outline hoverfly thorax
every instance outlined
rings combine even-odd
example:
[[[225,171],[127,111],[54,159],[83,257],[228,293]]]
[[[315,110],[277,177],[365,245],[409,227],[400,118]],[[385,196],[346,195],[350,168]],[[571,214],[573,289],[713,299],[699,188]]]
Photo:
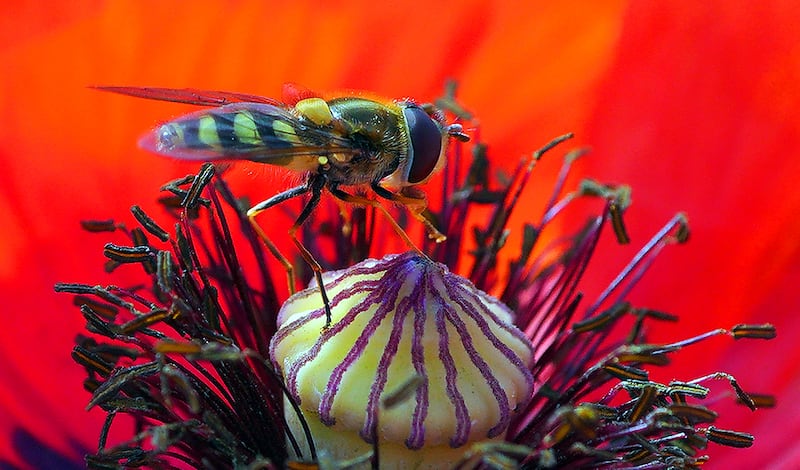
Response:
[[[327,102],[333,117],[333,130],[346,138],[355,152],[340,159],[333,153],[332,166],[328,171],[329,179],[345,185],[366,184],[378,181],[395,171],[401,161],[405,159],[408,139],[404,129],[402,112],[397,106],[359,97],[342,97],[333,99]]]

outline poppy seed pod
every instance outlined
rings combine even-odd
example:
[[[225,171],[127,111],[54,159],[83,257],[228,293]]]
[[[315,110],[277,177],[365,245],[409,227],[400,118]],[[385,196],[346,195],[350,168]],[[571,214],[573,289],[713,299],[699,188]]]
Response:
[[[383,468],[401,465],[417,468],[436,468],[459,461],[468,444],[502,438],[516,409],[528,401],[534,385],[530,368],[534,350],[528,339],[512,323],[512,313],[505,305],[475,287],[471,282],[448,271],[446,267],[414,253],[367,260],[348,269],[327,273],[325,281],[331,300],[332,324],[326,329],[324,309],[316,286],[292,296],[284,305],[278,317],[279,330],[272,341],[270,350],[273,363],[281,370],[289,390],[301,408],[320,454],[340,461],[365,455],[377,440]],[[296,412],[287,405],[286,418],[295,437],[303,435]]]

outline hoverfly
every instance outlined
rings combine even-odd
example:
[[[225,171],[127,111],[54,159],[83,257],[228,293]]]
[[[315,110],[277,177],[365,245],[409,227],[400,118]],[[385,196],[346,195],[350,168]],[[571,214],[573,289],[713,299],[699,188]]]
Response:
[[[444,163],[445,150],[450,138],[467,141],[460,124],[446,124],[442,112],[429,105],[419,105],[410,100],[388,101],[352,95],[345,95],[327,99],[288,83],[283,90],[284,102],[260,96],[239,93],[182,89],[127,87],[96,87],[100,89],[136,97],[213,107],[185,115],[163,124],[140,141],[141,147],[156,153],[184,160],[246,160],[279,166],[306,174],[304,183],[277,194],[251,207],[247,212],[247,216],[258,235],[287,271],[290,292],[294,293],[295,282],[292,265],[279,251],[256,221],[256,216],[281,202],[310,193],[310,198],[288,232],[301,254],[313,271],[324,302],[327,327],[331,320],[330,306],[321,277],[322,268],[296,236],[296,232],[312,213],[325,190],[344,202],[371,206],[384,213],[396,231],[411,248],[419,251],[404,231],[377,200],[347,191],[341,187],[368,186],[377,196],[405,206],[415,218],[424,224],[430,238],[438,242],[446,238],[423,214],[427,204],[425,194],[414,187],[427,181]]]

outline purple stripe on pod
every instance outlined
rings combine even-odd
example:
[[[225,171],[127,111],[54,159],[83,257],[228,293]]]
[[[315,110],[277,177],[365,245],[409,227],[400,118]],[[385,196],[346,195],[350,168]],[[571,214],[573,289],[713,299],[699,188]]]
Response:
[[[408,448],[415,449],[422,447],[425,441],[424,421],[428,413],[429,399],[428,393],[429,381],[425,363],[423,339],[425,331],[426,313],[425,302],[428,283],[428,266],[423,266],[423,275],[416,285],[410,304],[414,311],[414,326],[411,350],[412,362],[415,372],[424,379],[416,391],[416,404],[412,418],[410,431],[405,443]]]
[[[376,373],[375,380],[370,389],[366,410],[365,423],[360,433],[361,437],[367,442],[372,443],[374,438],[374,433],[373,428],[377,425],[380,402],[380,397],[385,387],[388,377],[388,373],[389,365],[396,355],[403,332],[403,326],[409,311],[398,308],[392,320],[392,329],[385,350],[381,357]]]
[[[450,402],[454,408],[454,414],[456,421],[456,427],[454,435],[450,439],[450,447],[458,447],[464,445],[467,441],[471,427],[471,422],[468,408],[465,401],[462,393],[458,390],[457,383],[457,368],[449,347],[449,334],[446,327],[446,314],[443,301],[435,313],[435,321],[439,338],[439,358],[445,370],[445,387],[446,393]]]
[[[499,436],[505,431],[520,401],[528,399],[533,382],[528,363],[533,349],[523,334],[511,324],[512,314],[502,303],[479,291],[467,280],[451,273],[443,266],[414,252],[361,263],[350,269],[325,275],[326,288],[331,297],[332,323],[328,329],[321,329],[323,315],[318,295],[292,297],[284,306],[280,318],[284,321],[271,346],[273,361],[285,369],[284,378],[290,393],[302,402],[306,418],[333,433],[351,433],[366,445],[379,441],[414,450],[432,447],[459,448],[478,441]],[[415,377],[415,388],[389,408],[383,408],[382,398]]]
[[[390,285],[386,293],[377,290],[370,293],[364,301],[354,311],[360,313],[367,310],[370,305],[378,305],[378,309],[368,323],[341,363],[333,369],[325,390],[321,398],[318,411],[322,422],[331,426],[336,420],[330,415],[336,394],[338,393],[340,384],[345,373],[361,355],[368,344],[370,339],[385,318],[391,313],[402,284]]]
[[[500,417],[496,425],[491,428],[487,433],[487,437],[495,437],[506,428],[511,418],[507,395],[492,372],[490,367],[485,361],[474,345],[469,329],[456,312],[450,306],[446,306],[445,309],[447,320],[454,326],[469,357],[485,380],[496,400],[498,404],[500,413]]]
[[[533,385],[534,380],[527,364],[504,342],[497,337],[492,331],[486,319],[486,316],[476,310],[475,306],[482,304],[479,302],[465,302],[462,296],[457,296],[453,299],[476,324],[483,334],[497,351],[501,353],[504,357],[520,371],[529,387]],[[461,288],[456,289],[461,293],[467,294],[465,289]],[[528,345],[527,341],[523,339],[521,344]],[[520,335],[515,335],[519,339],[521,332]]]

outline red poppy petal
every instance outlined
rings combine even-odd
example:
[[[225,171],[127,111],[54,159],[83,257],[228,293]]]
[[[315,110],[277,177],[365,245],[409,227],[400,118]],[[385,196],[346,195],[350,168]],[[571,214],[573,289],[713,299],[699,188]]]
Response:
[[[790,2],[737,3],[724,2],[635,4],[628,10],[617,56],[599,92],[600,97],[586,136],[598,151],[588,162],[591,174],[632,184],[635,203],[628,216],[639,239],[644,235],[642,223],[653,227],[679,209],[688,212],[693,235],[689,243],[663,257],[634,297],[641,303],[682,315],[681,331],[694,333],[742,322],[774,322],[780,333],[789,332],[798,303],[797,287],[800,252],[794,234],[800,233],[800,194],[795,188],[800,168],[800,121],[797,116],[800,94],[795,84],[800,75],[800,37],[791,25],[800,19],[799,10]],[[743,356],[724,341],[711,342],[684,368],[695,375],[721,367],[735,374],[746,389],[764,387],[770,372],[780,373],[780,368],[755,366],[759,361]],[[734,454],[739,467],[746,461],[765,465],[774,449],[771,432],[757,436],[755,448]],[[781,340],[748,350],[753,356],[774,358],[777,347],[782,359],[796,356],[791,340]],[[792,422],[797,417],[787,411],[762,415],[764,419]],[[614,266],[608,250],[601,250],[595,266]],[[780,377],[775,390],[758,389],[762,392],[789,391],[779,384],[797,374]],[[772,420],[773,429],[787,430]],[[783,403],[793,399],[784,394]],[[743,424],[737,429],[752,430]]]
[[[791,187],[797,169],[797,106],[796,20],[790,2],[732,6],[691,3],[665,5],[635,4],[623,15],[624,1],[586,7],[585,2],[535,5],[421,2],[402,11],[366,1],[346,3],[288,2],[279,3],[198,1],[185,8],[166,8],[158,1],[104,3],[61,10],[16,6],[0,29],[0,60],[12,73],[0,79],[0,103],[5,115],[0,131],[0,217],[7,222],[0,236],[0,285],[7,298],[0,350],[10,365],[0,369],[0,433],[13,423],[41,432],[42,441],[72,455],[71,437],[93,447],[102,416],[83,412],[88,395],[80,390],[81,371],[67,356],[82,321],[65,298],[52,295],[52,284],[58,281],[102,282],[100,247],[105,238],[79,232],[78,219],[124,217],[133,202],[152,209],[155,190],[166,180],[194,170],[132,149],[137,138],[146,128],[186,108],[107,95],[84,88],[96,84],[213,88],[277,96],[283,81],[294,81],[314,89],[365,88],[391,96],[417,92],[423,100],[437,95],[446,77],[462,78],[461,99],[481,117],[483,137],[493,144],[491,156],[505,169],[555,135],[574,129],[598,150],[586,164],[594,176],[632,183],[635,193],[631,231],[640,241],[678,208],[689,211],[695,235],[691,243],[664,256],[638,298],[645,305],[671,310],[693,320],[671,337],[744,320],[789,323],[764,305],[781,295],[796,301],[795,282],[785,282],[800,256],[791,235],[800,228],[794,214],[800,202]],[[235,181],[254,195],[271,193],[282,177],[263,179],[240,176]],[[594,262],[595,267],[619,265],[623,257],[618,249]],[[720,362],[711,355],[690,370],[707,371]],[[10,443],[0,438],[0,456],[8,455]],[[779,388],[790,386],[785,366]],[[765,451],[758,443],[749,456]],[[647,157],[647,165],[631,164]]]

